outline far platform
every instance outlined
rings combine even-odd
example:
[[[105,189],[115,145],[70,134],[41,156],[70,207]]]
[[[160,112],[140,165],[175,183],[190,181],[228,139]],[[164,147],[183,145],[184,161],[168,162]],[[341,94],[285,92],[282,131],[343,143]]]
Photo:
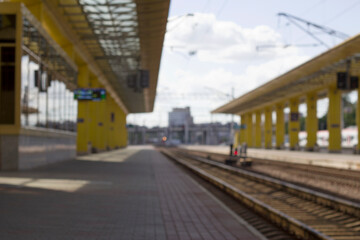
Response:
[[[248,148],[247,153],[248,157],[258,158],[263,159],[281,161],[291,162],[295,163],[315,165],[319,166],[346,169],[356,170],[360,170],[360,155],[355,155],[336,153],[311,152],[299,151],[282,150],[270,149],[266,149]],[[197,145],[183,145],[179,146],[186,149],[225,154],[229,154],[229,146],[221,145],[223,146]]]
[[[171,161],[151,147],[141,146],[92,155],[31,170],[16,172],[0,172],[0,239],[122,239],[126,240],[137,239],[152,239],[156,240],[167,239],[202,239],[207,240],[234,239],[263,239],[262,235],[252,228],[214,197]]]

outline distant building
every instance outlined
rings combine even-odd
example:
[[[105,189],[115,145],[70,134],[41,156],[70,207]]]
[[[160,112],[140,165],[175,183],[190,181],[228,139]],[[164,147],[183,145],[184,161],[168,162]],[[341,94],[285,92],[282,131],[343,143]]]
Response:
[[[169,112],[169,116],[168,125],[169,127],[184,126],[189,126],[193,125],[193,118],[191,115],[189,106],[185,108],[173,108],[172,112]]]
[[[230,137],[231,123],[222,124],[220,123],[204,123],[200,124],[194,124],[188,127],[181,126],[171,127],[158,127],[148,128],[143,126],[131,125],[128,126],[128,140],[130,145],[145,144],[160,144],[164,136],[167,138],[169,143],[176,144],[194,144],[209,145],[228,144],[232,139]],[[238,126],[235,122],[235,127],[238,128]]]
[[[164,137],[165,137],[168,144],[197,144],[210,145],[227,144],[233,139],[230,136],[232,127],[231,123],[224,124],[218,123],[210,123],[194,124],[189,107],[183,108],[174,108],[169,114],[169,127],[158,127],[148,128],[144,126],[130,125],[128,127],[128,140],[130,145],[143,144],[161,144]],[[237,127],[236,122],[234,127]]]

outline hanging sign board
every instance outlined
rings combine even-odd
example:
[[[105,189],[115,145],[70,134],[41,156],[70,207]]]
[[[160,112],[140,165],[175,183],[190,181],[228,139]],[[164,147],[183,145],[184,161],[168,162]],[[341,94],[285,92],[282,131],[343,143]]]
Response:
[[[94,89],[90,88],[80,88],[82,89],[78,89],[74,90],[74,99],[77,100],[83,100],[98,101],[106,99],[106,90],[104,89],[98,88]]]

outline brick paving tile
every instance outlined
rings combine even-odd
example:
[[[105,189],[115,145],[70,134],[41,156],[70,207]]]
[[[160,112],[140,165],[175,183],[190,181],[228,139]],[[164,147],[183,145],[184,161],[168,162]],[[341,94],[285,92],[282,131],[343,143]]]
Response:
[[[21,172],[0,172],[0,239],[77,239],[171,240],[186,240],[257,239],[254,235],[245,228],[177,166],[150,147],[130,147],[125,149],[82,157],[78,159],[55,164],[49,166]]]

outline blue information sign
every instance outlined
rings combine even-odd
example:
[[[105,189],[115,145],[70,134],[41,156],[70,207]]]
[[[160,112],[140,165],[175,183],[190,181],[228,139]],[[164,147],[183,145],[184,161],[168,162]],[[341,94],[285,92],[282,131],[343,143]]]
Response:
[[[98,101],[102,100],[106,98],[106,93],[105,89],[96,88],[98,89],[89,88],[85,89],[86,88],[80,88],[82,89],[78,89],[74,90],[74,99],[79,100],[85,100]]]

